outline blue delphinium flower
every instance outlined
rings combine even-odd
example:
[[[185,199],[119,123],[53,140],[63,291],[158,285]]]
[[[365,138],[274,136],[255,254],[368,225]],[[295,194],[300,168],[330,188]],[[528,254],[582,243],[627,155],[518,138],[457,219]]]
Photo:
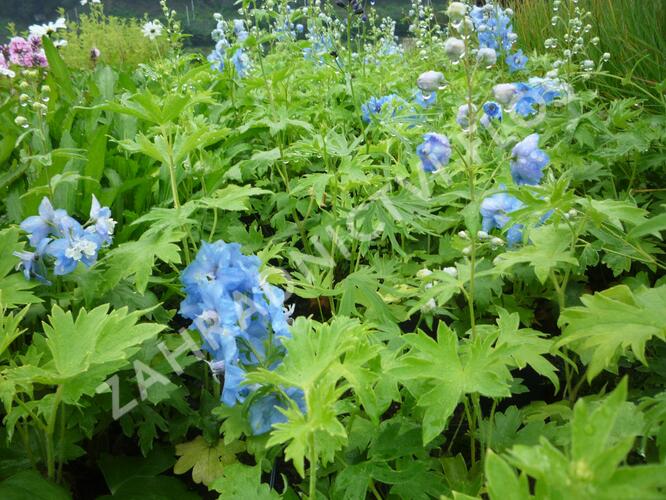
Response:
[[[424,109],[427,109],[432,106],[436,104],[437,100],[437,96],[435,92],[427,92],[424,96],[424,91],[418,90],[414,95],[414,100],[418,105]]]
[[[465,131],[470,127],[469,114],[469,104],[462,104],[458,109],[456,117],[456,123],[461,126]],[[473,104],[473,111],[476,112],[476,108]]]
[[[372,97],[365,103],[361,107],[363,121],[366,123],[370,123],[372,116],[382,114],[388,110],[391,112],[391,116],[394,116],[396,111],[400,108],[399,104],[402,100],[395,94],[391,94],[378,98]]]
[[[502,112],[502,108],[500,104],[494,101],[489,101],[484,104],[482,108],[484,113],[480,121],[484,127],[488,127],[493,120],[502,121],[503,116]]]
[[[287,409],[287,403],[276,394],[269,394],[253,400],[249,408],[249,422],[254,434],[259,435],[269,432],[274,424],[287,422],[287,418],[279,409]],[[297,388],[290,387],[284,391],[297,405],[302,413],[306,411],[303,391]]]
[[[512,151],[511,172],[514,182],[518,185],[526,184],[531,185],[537,185],[543,176],[543,168],[548,165],[550,160],[548,155],[538,147],[539,135],[535,133],[530,135],[517,144]]]
[[[86,228],[86,231],[96,234],[101,240],[103,245],[109,245],[112,241],[116,222],[111,217],[111,212],[109,207],[102,207],[97,199],[93,194],[90,215],[90,221],[91,225]]]
[[[231,60],[234,65],[236,72],[240,78],[244,78],[249,73],[250,65],[250,59],[242,48],[238,48],[235,52],[231,59]]]
[[[239,42],[244,42],[248,38],[249,34],[245,27],[245,22],[241,19],[234,19],[233,22],[234,32]]]
[[[44,197],[40,203],[38,211],[39,215],[27,217],[19,226],[29,234],[29,242],[34,247],[38,247],[44,239],[48,237],[52,232],[58,228],[62,228],[68,224],[70,219],[66,211],[61,209],[55,210],[48,198]]]
[[[502,229],[510,222],[510,218],[509,214],[523,207],[523,203],[519,200],[505,192],[501,192],[488,197],[483,200],[480,207],[480,211],[482,218],[482,230],[488,233],[494,229]],[[508,229],[506,237],[510,247],[522,241],[522,232],[523,226],[520,224],[514,224]]]
[[[508,52],[512,48],[513,44],[517,39],[517,35],[513,31],[508,11],[503,9],[499,6],[495,6],[489,4],[483,7],[474,7],[470,12],[470,16],[478,35],[479,46],[482,48],[489,48]]]
[[[448,138],[443,135],[435,133],[428,133],[424,135],[424,142],[418,146],[416,151],[421,161],[424,172],[434,172],[445,166],[449,163],[452,150]]]
[[[528,60],[527,56],[523,55],[522,48],[515,53],[508,55],[505,61],[509,67],[509,72],[513,73],[514,72],[519,71],[525,68]]]
[[[310,40],[311,46],[303,49],[303,55],[305,60],[316,62],[319,64],[323,64],[324,60],[324,55],[328,54],[334,49],[334,40],[328,35],[311,33],[306,36]]]
[[[84,227],[63,209],[54,209],[49,199],[44,197],[39,207],[39,215],[26,218],[19,226],[29,234],[29,242],[35,248],[34,252],[27,251],[14,253],[20,260],[17,269],[22,269],[27,280],[33,275],[47,284],[45,260],[46,256],[55,259],[54,274],[63,275],[73,272],[79,262],[89,267],[95,263],[100,249],[111,244],[116,223],[111,217],[111,210],[107,207],[102,207],[98,200],[93,196],[91,205],[90,218]]]
[[[59,275],[65,275],[74,271],[80,262],[89,267],[95,263],[97,259],[98,252],[102,245],[102,239],[98,234],[86,231],[76,222],[67,228],[62,236],[49,243],[45,250],[45,254],[55,258],[54,274]]]
[[[180,315],[192,321],[191,328],[198,330],[204,339],[202,348],[214,358],[210,365],[215,373],[224,373],[224,382],[221,399],[224,404],[233,406],[244,401],[254,389],[244,383],[248,369],[260,366],[273,369],[280,363],[274,361],[276,354],[283,353],[282,339],[290,335],[288,327],[288,314],[284,306],[284,292],[278,288],[263,282],[259,272],[261,262],[258,257],[242,255],[239,244],[219,241],[211,244],[204,243],[194,261],[183,271],[181,278],[186,294],[180,308]],[[280,418],[271,411],[254,410],[263,415],[267,411],[272,417],[256,417],[258,431],[271,426],[274,418]]]

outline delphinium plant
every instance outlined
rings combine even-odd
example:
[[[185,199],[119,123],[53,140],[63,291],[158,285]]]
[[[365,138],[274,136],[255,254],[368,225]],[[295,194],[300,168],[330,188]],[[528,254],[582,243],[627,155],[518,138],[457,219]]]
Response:
[[[414,40],[396,41],[393,21],[380,18],[372,2],[304,2],[244,0],[233,15],[211,16],[211,47],[203,54],[182,54],[176,16],[162,1],[163,19],[134,26],[138,52],[151,53],[138,64],[106,65],[103,51],[74,71],[48,34],[40,40],[49,66],[23,69],[8,60],[1,68],[0,185],[4,191],[0,251],[0,393],[3,407],[0,496],[18,485],[37,496],[83,496],[84,477],[96,477],[94,495],[173,498],[433,498],[660,497],[664,487],[664,384],[660,358],[663,353],[665,291],[658,191],[645,192],[641,173],[658,169],[659,154],[614,162],[644,144],[633,138],[627,154],[620,149],[629,128],[647,126],[628,103],[605,104],[581,85],[579,61],[555,71],[556,57],[523,50],[507,6],[449,2],[445,9],[416,0],[409,16]],[[562,35],[586,25],[559,24]]]

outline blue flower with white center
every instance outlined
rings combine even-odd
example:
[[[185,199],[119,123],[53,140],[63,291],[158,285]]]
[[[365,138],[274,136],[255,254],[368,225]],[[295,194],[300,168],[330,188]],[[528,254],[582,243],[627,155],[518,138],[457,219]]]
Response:
[[[434,172],[444,167],[449,163],[452,150],[448,138],[443,135],[435,133],[428,133],[424,135],[424,142],[418,146],[416,151],[421,161],[422,167],[425,172]]]
[[[528,60],[527,56],[523,55],[522,49],[516,52],[516,53],[508,55],[505,61],[509,68],[509,72],[513,73],[514,72],[519,71],[525,68]]]
[[[424,109],[427,109],[432,106],[436,104],[437,100],[437,96],[435,92],[427,92],[424,96],[424,91],[418,90],[414,95],[414,100],[418,105]]]
[[[59,275],[65,275],[74,271],[79,263],[83,263],[86,267],[90,267],[96,262],[98,252],[102,244],[101,238],[97,234],[85,231],[78,222],[76,222],[66,229],[63,236],[49,243],[45,250],[45,254],[55,258],[54,274]]]
[[[486,127],[490,126],[491,121],[502,121],[503,116],[502,111],[501,105],[494,101],[489,101],[484,104],[482,108],[484,113],[480,121],[483,126]]]
[[[55,231],[65,226],[69,225],[69,217],[66,211],[61,209],[55,210],[48,198],[44,197],[40,203],[38,211],[39,215],[27,217],[19,226],[29,234],[29,242],[34,247],[40,246],[41,242]]]
[[[543,176],[543,168],[548,165],[550,160],[548,155],[538,147],[539,135],[535,133],[530,135],[517,144],[512,150],[511,173],[514,182],[518,185],[526,184],[531,185],[537,185]]]
[[[480,211],[482,218],[482,228],[487,234],[494,229],[502,229],[510,222],[510,218],[509,214],[523,207],[523,202],[505,192],[501,192],[486,198],[481,202]],[[523,226],[519,224],[514,224],[507,230],[507,240],[510,247],[522,241],[522,232]]]
[[[113,239],[113,235],[116,223],[111,217],[111,212],[109,207],[102,207],[97,199],[93,194],[90,215],[90,221],[92,225],[87,227],[86,231],[95,233],[100,237],[104,245],[110,245]]]
[[[222,397],[223,403],[232,406],[243,402],[255,389],[244,384],[247,371],[261,367],[273,370],[280,362],[275,360],[283,355],[282,339],[289,336],[288,313],[284,306],[284,292],[278,288],[264,282],[260,275],[261,260],[257,257],[243,255],[238,244],[219,241],[211,244],[204,242],[194,261],[183,271],[181,278],[186,294],[180,308],[180,315],[193,321],[190,328],[198,330],[203,338],[202,348],[214,359],[209,363],[214,372],[224,374]]]

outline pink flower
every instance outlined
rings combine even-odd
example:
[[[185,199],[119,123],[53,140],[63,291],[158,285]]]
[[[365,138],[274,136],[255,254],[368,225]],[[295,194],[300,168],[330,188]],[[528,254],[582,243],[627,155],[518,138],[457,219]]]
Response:
[[[10,40],[9,47],[10,63],[22,65],[23,59],[25,55],[32,52],[32,47],[28,41],[21,37],[14,37]]]

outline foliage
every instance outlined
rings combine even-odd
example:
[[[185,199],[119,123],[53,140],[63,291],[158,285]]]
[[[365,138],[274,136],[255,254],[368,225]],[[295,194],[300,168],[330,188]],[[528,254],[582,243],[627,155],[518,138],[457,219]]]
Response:
[[[85,476],[100,475],[98,498],[399,498],[663,497],[666,444],[665,244],[666,217],[663,178],[666,120],[658,87],[634,81],[632,94],[597,91],[626,75],[595,50],[579,48],[564,61],[564,45],[544,53],[531,27],[560,40],[589,16],[560,1],[562,21],[549,27],[549,16],[531,20],[538,1],[515,10],[451,2],[444,11],[429,2],[413,0],[404,17],[412,39],[399,44],[395,25],[368,2],[294,3],[243,0],[233,14],[205,19],[216,47],[209,54],[185,54],[180,50],[188,20],[173,14],[167,2],[155,2],[144,37],[142,22],[108,19],[96,3],[68,25],[66,47],[48,29],[32,48],[49,66],[18,60],[22,45],[17,42],[0,63],[0,275],[0,490],[52,497],[81,496]],[[67,273],[37,274],[46,257],[67,258]],[[591,26],[584,40],[601,33]],[[90,61],[91,45],[101,52]]]

